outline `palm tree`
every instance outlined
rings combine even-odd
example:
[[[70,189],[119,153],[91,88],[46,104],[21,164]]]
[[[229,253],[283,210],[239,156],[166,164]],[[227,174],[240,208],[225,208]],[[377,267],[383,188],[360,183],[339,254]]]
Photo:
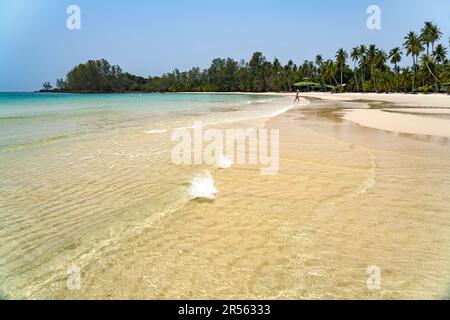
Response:
[[[438,44],[433,52],[433,56],[434,60],[436,63],[436,75],[439,79],[439,66],[446,61],[447,52],[447,48],[443,45],[442,44]]]
[[[389,55],[390,63],[394,65],[394,69],[396,76],[396,78],[398,78],[399,70],[398,63],[401,62],[402,57],[401,57],[403,53],[402,53],[400,48],[398,47],[394,48],[389,52]],[[398,92],[398,84],[396,88]]]
[[[368,49],[366,54],[367,58],[367,63],[368,63],[370,67],[370,71],[372,83],[373,87],[375,88],[376,86],[374,74],[375,60],[377,53],[377,49],[375,45],[370,45]]]
[[[447,48],[441,44],[438,44],[434,50],[433,51],[433,57],[437,64],[443,63],[445,61],[447,54]]]
[[[323,73],[324,71],[324,76],[328,77],[328,80],[329,78],[331,84],[333,84],[333,79],[335,83],[337,87],[338,86],[338,82],[335,77],[335,75],[338,69],[337,65],[331,60],[327,60],[324,64],[324,68]]]
[[[406,50],[406,54],[407,56],[411,55],[413,60],[413,73],[412,88],[412,92],[416,91],[415,90],[415,86],[416,66],[417,60],[420,54],[424,49],[424,48],[421,41],[419,36],[414,32],[410,32],[405,38],[404,47]]]
[[[377,79],[376,74],[378,70],[378,74],[382,73],[382,70],[385,69],[385,64],[388,58],[388,56],[383,50],[379,50],[377,49],[373,57],[373,67],[375,68],[373,72],[374,72],[374,85],[377,92],[379,92],[378,91]]]
[[[433,73],[432,68],[434,66],[434,62],[432,58],[427,54],[425,54],[421,56],[421,64],[426,67],[426,68],[435,81],[435,86],[437,91],[439,90],[438,85],[439,81],[440,82],[436,75]]]
[[[277,90],[281,89],[282,81],[282,68],[283,68],[278,58],[275,58],[272,65],[272,78],[271,83],[272,81],[272,86]]]
[[[402,53],[400,48],[398,47],[394,48],[389,52],[389,55],[390,63],[394,65],[394,69],[398,74],[398,63],[401,62],[402,57],[401,57],[403,53]]]
[[[390,91],[392,86],[393,81],[392,80],[392,72],[385,70],[386,71],[381,71],[377,69],[375,72],[378,79],[377,84],[377,92],[380,90],[386,93]]]
[[[315,63],[317,67],[318,73],[320,76],[321,77],[324,88],[325,90],[325,80],[322,71],[323,62],[323,58],[322,55],[318,54],[315,59]]]
[[[342,48],[338,50],[336,54],[336,61],[340,68],[340,73],[341,91],[343,87],[343,70],[347,60],[348,56],[347,52]]]
[[[359,48],[360,66],[361,71],[361,75],[362,89],[364,93],[365,91],[365,68],[367,60],[367,49],[365,45],[360,45]]]
[[[287,83],[288,81],[288,87],[289,91],[292,91],[292,85],[294,78],[294,73],[295,73],[297,68],[293,61],[290,59],[285,67],[286,77]]]
[[[51,86],[50,82],[44,82],[42,86],[43,86],[43,91],[48,92],[51,90],[52,90],[52,84]]]
[[[316,54],[315,60],[315,64],[316,64],[318,68],[322,66],[323,62],[323,58],[322,55],[318,54],[317,56]]]
[[[408,87],[409,83],[412,78],[412,76],[410,70],[407,68],[403,68],[400,73],[399,76],[399,83],[403,90],[404,89],[406,92],[408,89]]]
[[[386,65],[385,64],[388,59],[388,57],[387,53],[383,50],[377,50],[375,56],[374,60],[375,66],[375,67],[380,68],[381,68]]]
[[[431,43],[432,51],[434,51],[434,46],[437,41],[441,38],[442,34],[438,26],[431,21],[427,21],[429,22],[425,22],[425,26],[421,29],[421,33],[420,38],[422,41],[426,46],[427,55],[429,55],[430,54],[429,49]]]
[[[426,22],[425,22],[424,26],[421,30],[420,36],[420,40],[426,45],[427,54],[429,54],[429,48],[431,41],[431,36],[432,22],[430,21]]]
[[[440,40],[443,34],[439,28],[436,24],[433,24],[433,25],[430,31],[430,39],[431,41],[432,51],[434,51],[435,45],[436,42]]]
[[[432,25],[429,32],[430,32],[431,47],[431,51],[434,51],[434,47],[435,43],[439,41],[441,39],[442,35],[442,33],[438,26],[436,24],[432,24]]]
[[[357,90],[359,93],[359,84],[357,70],[357,63],[359,62],[360,56],[360,52],[359,47],[354,47],[356,48],[353,48],[350,55],[352,60],[354,61],[354,68],[355,78],[357,86]]]

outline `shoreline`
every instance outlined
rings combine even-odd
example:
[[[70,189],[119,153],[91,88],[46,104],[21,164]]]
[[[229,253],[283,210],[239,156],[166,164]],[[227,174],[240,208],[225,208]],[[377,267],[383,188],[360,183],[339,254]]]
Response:
[[[295,92],[243,92],[239,91],[235,92],[222,92],[218,91],[212,92],[142,92],[138,91],[134,92],[84,92],[62,91],[51,91],[47,92],[41,91],[15,91],[13,92],[0,92],[1,93],[31,93],[50,94],[48,95],[57,94],[69,94],[92,95],[98,95],[102,94],[109,95],[128,95],[132,94],[147,95],[154,95],[158,94],[167,95],[175,94],[173,95],[188,94],[193,94],[216,95],[265,95],[288,96],[295,96]]]
[[[343,111],[327,103],[321,107],[321,100],[314,100],[307,109],[295,109],[268,122],[269,126],[284,128],[285,146],[282,153],[289,159],[281,162],[283,167],[298,158],[304,162],[296,164],[295,171],[304,173],[313,171],[318,157],[322,166],[311,181],[320,180],[319,190],[323,193],[329,192],[323,185],[328,183],[328,178],[321,180],[319,175],[334,172],[334,168],[339,167],[337,178],[333,180],[336,184],[351,182],[337,198],[333,196],[321,201],[311,218],[314,222],[314,233],[320,249],[313,252],[327,252],[331,256],[338,256],[335,262],[352,270],[360,268],[364,274],[367,262],[376,262],[385,272],[383,289],[374,294],[351,292],[358,298],[365,296],[377,299],[406,298],[440,298],[448,296],[448,272],[431,276],[431,270],[446,268],[449,260],[448,253],[425,262],[424,254],[427,250],[440,251],[435,248],[427,248],[425,239],[443,237],[436,241],[443,248],[447,246],[449,239],[446,228],[439,226],[445,217],[446,208],[437,209],[447,197],[444,193],[432,201],[426,193],[435,188],[435,196],[446,189],[439,187],[448,176],[443,169],[448,162],[448,140],[445,144],[436,144],[430,139],[412,139],[405,135],[394,135],[380,129],[372,130],[352,122],[341,121],[327,116],[331,113]],[[358,168],[363,168],[359,188],[353,196],[347,192],[356,186]],[[423,269],[419,271],[407,265],[410,260],[423,261]],[[405,269],[407,274],[411,274],[411,279],[405,280],[399,285]],[[352,254],[348,252],[351,245],[360,252]],[[396,232],[399,226],[412,230]],[[334,260],[325,254],[323,260],[330,261]],[[353,283],[354,279],[347,278],[347,284]],[[429,278],[423,279],[422,274],[430,274]],[[344,159],[337,167],[334,162],[340,160]],[[430,229],[438,235],[428,235]],[[398,181],[404,181],[403,185],[399,188]],[[414,204],[410,208],[406,199]],[[368,240],[373,244],[365,248]],[[417,173],[412,179],[411,170]],[[291,148],[301,142],[301,147]],[[430,216],[428,210],[436,213]],[[377,234],[385,235],[378,238]],[[384,199],[381,204],[378,199]]]
[[[325,94],[310,93],[300,95],[305,98],[314,98],[339,103],[362,103],[364,107],[353,107],[350,105],[339,109],[342,119],[367,128],[404,134],[423,135],[450,138],[450,120],[445,110],[450,111],[450,96],[438,94],[423,95],[401,94]],[[440,113],[433,113],[428,110],[440,109]],[[410,114],[404,111],[411,109]],[[394,112],[400,109],[404,112]]]
[[[300,96],[305,97],[317,98],[325,100],[336,101],[347,101],[351,102],[353,101],[358,102],[358,100],[370,101],[389,102],[397,104],[401,106],[432,107],[450,107],[450,95],[438,93],[436,94],[421,94],[399,93],[342,93],[331,94],[329,93],[300,93]]]
[[[39,248],[46,245],[46,237],[61,236],[62,240],[52,248],[52,260],[45,254],[35,259],[42,259],[42,269],[32,268],[19,281],[7,283],[6,294],[19,298],[79,299],[84,298],[146,299],[150,298],[223,299],[270,299],[440,298],[449,277],[448,260],[448,204],[447,185],[450,148],[367,129],[328,115],[363,103],[330,103],[317,99],[301,97],[301,103],[293,104],[293,94],[273,94],[268,104],[272,117],[254,118],[205,125],[220,129],[259,128],[278,129],[280,136],[280,174],[262,177],[258,166],[236,164],[226,169],[205,166],[180,166],[172,164],[166,151],[173,147],[169,133],[150,135],[142,133],[140,126],[94,136],[75,143],[44,145],[35,150],[21,150],[15,158],[5,158],[4,167],[8,167],[7,183],[13,192],[5,194],[13,207],[9,214],[16,219],[25,211],[33,229],[17,231],[20,241],[4,243],[1,251],[18,252],[31,243]],[[214,201],[197,201],[190,199],[190,187],[196,177],[202,177],[208,171],[218,192]],[[78,291],[68,291],[59,279],[66,271],[62,266],[77,265],[83,268],[83,287]],[[367,291],[365,284],[367,266],[374,264],[383,268],[383,289],[374,293]],[[43,195],[32,183],[44,178],[45,188],[58,191]],[[57,225],[57,233],[47,231],[46,223]],[[46,208],[35,207],[35,199],[40,197]],[[13,275],[15,259],[4,274]],[[38,241],[27,235],[31,232],[40,236]],[[121,285],[121,291],[114,290],[112,284]],[[243,109],[253,110],[257,106],[250,104]],[[432,270],[445,270],[436,276]],[[23,191],[23,185],[33,188]]]
[[[38,90],[34,91],[1,91],[0,93],[42,93],[55,94],[59,93],[82,94],[161,94],[216,94],[223,95],[221,94],[234,95],[242,94],[255,95],[279,95],[283,96],[290,95],[295,95],[297,91],[278,92],[274,91],[255,92],[235,91],[192,91],[160,92],[133,91],[127,92],[93,91],[49,91],[45,91]],[[394,92],[390,93],[362,92],[345,92],[341,93],[321,92],[316,91],[304,92],[299,91],[300,96],[309,96],[313,97],[317,96],[324,97],[330,97],[330,100],[346,100],[343,98],[351,98],[384,97],[450,97],[450,94],[444,93],[406,93]]]
[[[442,137],[450,137],[450,120],[445,112],[431,116],[432,112],[427,111],[421,112],[390,112],[389,109],[406,109],[410,108],[419,109],[450,109],[450,95],[438,93],[430,94],[390,93],[344,93],[300,92],[300,96],[311,102],[309,98],[320,99],[337,103],[350,102],[359,103],[365,106],[364,108],[358,107],[340,107],[342,120],[353,122],[363,127],[405,134],[424,135]],[[36,92],[46,94],[70,94],[95,95],[99,94],[116,95],[210,95],[234,95],[283,97],[294,99],[296,92],[242,92],[238,91],[230,92],[134,92],[70,92],[52,91],[50,92]],[[269,119],[284,113],[296,107],[305,107],[304,103],[296,104],[288,102],[290,106],[277,111],[270,116],[234,120],[233,122],[246,121],[253,119],[258,120],[265,118]]]

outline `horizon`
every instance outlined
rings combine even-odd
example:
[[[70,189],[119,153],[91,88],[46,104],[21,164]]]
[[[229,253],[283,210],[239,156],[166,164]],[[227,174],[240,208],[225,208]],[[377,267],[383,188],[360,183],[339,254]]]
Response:
[[[132,7],[116,2],[60,1],[48,0],[37,3],[26,0],[5,0],[0,5],[0,37],[3,43],[3,49],[0,53],[0,92],[29,92],[38,90],[45,81],[55,84],[56,79],[65,77],[66,73],[75,66],[86,61],[104,58],[129,73],[145,77],[156,76],[178,69],[184,71],[194,67],[207,68],[212,60],[217,57],[249,60],[253,52],[260,51],[270,60],[277,58],[284,64],[291,59],[298,65],[305,60],[313,60],[316,54],[322,54],[325,59],[334,58],[335,52],[342,47],[348,51],[358,44],[375,44],[386,51],[402,45],[404,36],[410,31],[419,31],[425,21],[432,21],[438,24],[443,33],[441,43],[448,47],[450,24],[443,8],[447,5],[446,1],[440,0],[425,4],[420,1],[361,1],[351,0],[344,3],[318,4],[288,0],[281,2],[269,0],[263,2],[249,1],[243,4],[233,0],[227,4],[209,3],[203,0],[187,4],[177,0],[169,4],[158,1],[147,3],[140,1]],[[81,8],[81,30],[69,30],[65,24],[69,16],[66,12],[67,6],[75,4]],[[381,8],[381,30],[369,30],[366,25],[368,15],[366,9],[373,4]],[[403,55],[402,65],[408,65],[410,58]],[[401,14],[401,21],[396,19]],[[31,51],[34,57],[29,57]]]

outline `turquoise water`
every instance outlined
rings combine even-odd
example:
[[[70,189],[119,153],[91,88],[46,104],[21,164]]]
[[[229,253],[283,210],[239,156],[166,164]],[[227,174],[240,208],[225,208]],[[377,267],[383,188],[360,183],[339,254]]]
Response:
[[[66,292],[67,268],[74,265],[84,268],[92,267],[114,255],[116,245],[126,243],[127,236],[135,236],[163,217],[170,214],[190,201],[189,187],[194,177],[205,169],[201,166],[177,166],[171,163],[171,129],[196,125],[199,120],[203,125],[270,116],[286,108],[286,103],[275,97],[264,95],[151,94],[146,95],[128,94],[89,95],[69,94],[0,93],[0,298],[48,298]]]
[[[218,122],[249,117],[265,116],[275,111],[272,106],[267,109],[267,103],[273,101],[276,97],[252,95],[224,95],[190,94],[99,94],[92,95],[80,94],[9,93],[0,93],[0,147],[9,147],[61,139],[76,135],[135,126],[154,123],[155,130],[170,129],[174,126],[185,125],[198,120],[207,122],[212,121]]]

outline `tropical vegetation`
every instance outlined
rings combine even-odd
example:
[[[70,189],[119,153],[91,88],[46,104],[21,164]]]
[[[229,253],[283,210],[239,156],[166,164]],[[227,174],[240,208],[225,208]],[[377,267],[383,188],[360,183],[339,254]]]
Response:
[[[74,67],[67,75],[65,79],[58,79],[56,85],[57,89],[52,90],[50,83],[46,82],[43,91],[94,92],[231,92],[235,91],[252,92],[308,90],[328,90],[339,92],[447,92],[450,84],[450,65],[447,47],[441,42],[443,33],[436,24],[430,21],[425,23],[419,32],[411,31],[405,37],[401,47],[396,47],[386,51],[372,44],[357,46],[348,51],[341,47],[336,53],[334,58],[324,59],[322,55],[318,54],[312,62],[307,60],[297,66],[291,59],[284,65],[277,59],[270,61],[260,52],[255,52],[249,61],[217,58],[213,60],[209,68],[203,70],[197,67],[185,72],[177,70],[158,76],[146,77],[136,76],[123,71],[119,66],[112,65],[106,60],[92,60]]]

